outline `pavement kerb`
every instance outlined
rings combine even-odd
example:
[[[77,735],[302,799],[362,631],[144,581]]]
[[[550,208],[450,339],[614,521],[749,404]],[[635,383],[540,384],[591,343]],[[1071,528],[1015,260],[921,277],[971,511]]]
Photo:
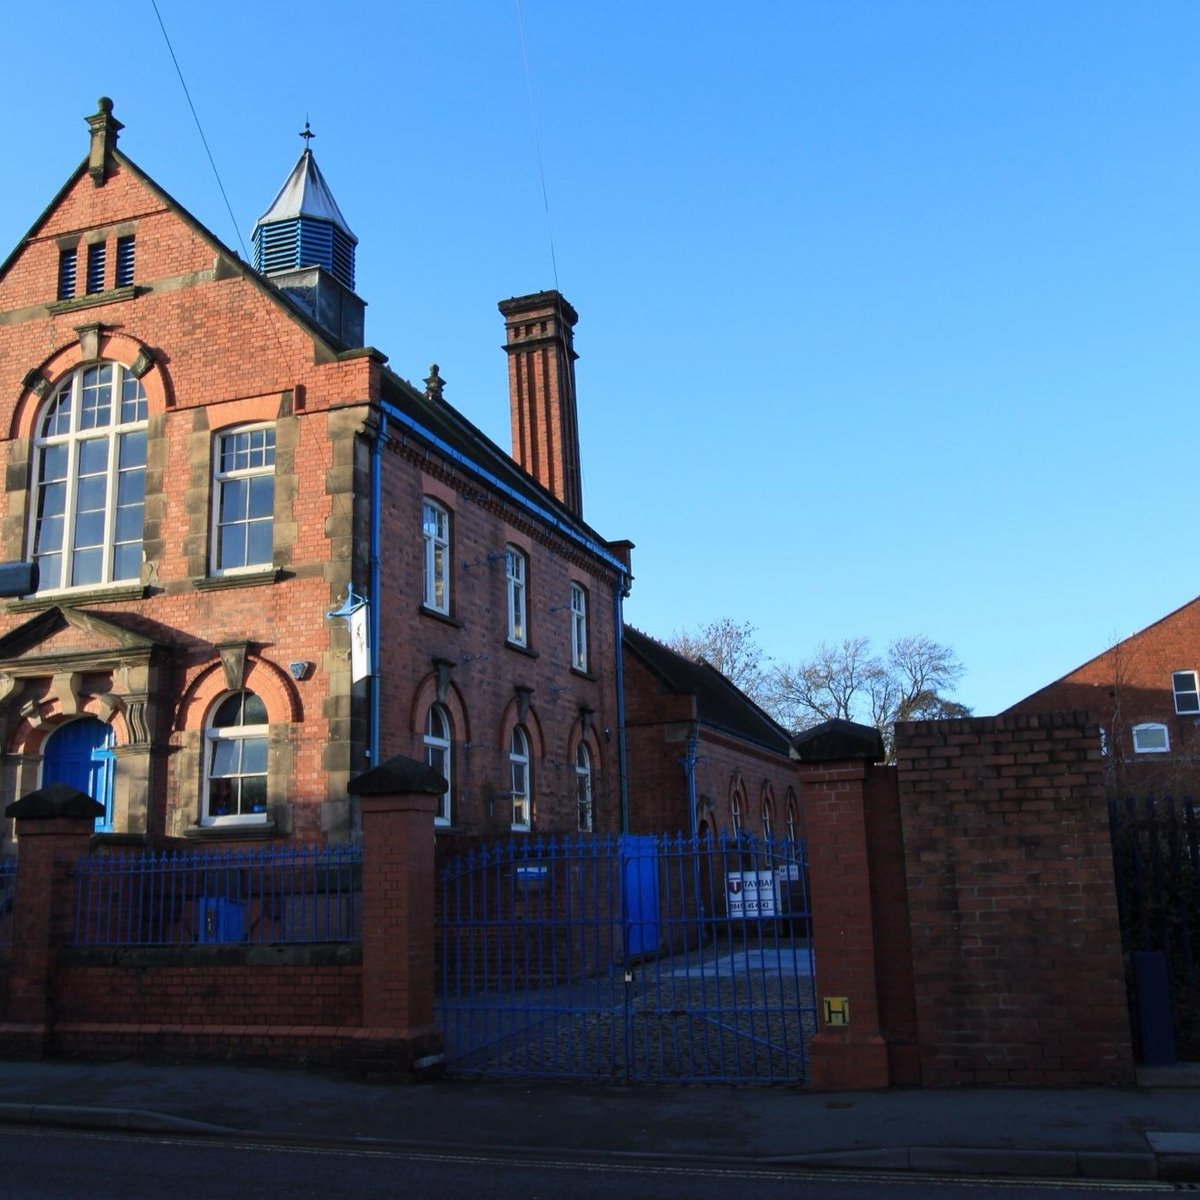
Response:
[[[931,1175],[952,1174],[1052,1178],[1085,1178],[1097,1180],[1152,1180],[1165,1177],[1158,1168],[1159,1157],[1151,1152],[1117,1152],[991,1148],[900,1147],[850,1151],[831,1151],[802,1155],[773,1157],[769,1160],[772,1164],[832,1170],[867,1170],[909,1172]],[[1175,1179],[1200,1179],[1198,1174],[1169,1176]]]
[[[228,1127],[146,1110],[42,1104],[0,1103],[0,1122],[50,1125],[80,1128],[103,1128],[147,1132],[173,1132],[228,1136],[240,1132]]]
[[[828,1171],[871,1171],[939,1175],[948,1174],[1105,1180],[1200,1181],[1200,1155],[1184,1151],[1182,1146],[1157,1152],[1030,1150],[1003,1148],[900,1147],[764,1156],[704,1155],[705,1161],[743,1164],[750,1160],[761,1165]],[[278,1144],[369,1145],[411,1149],[428,1148],[428,1143],[364,1137],[343,1138],[239,1129],[147,1110],[44,1104],[0,1103],[0,1122],[155,1133],[169,1132],[214,1137],[249,1137]],[[563,1148],[500,1146],[492,1147],[464,1143],[459,1149],[504,1155],[533,1154],[539,1157],[564,1154]],[[634,1152],[590,1152],[572,1148],[572,1157],[664,1161],[677,1156]],[[439,1141],[436,1146],[444,1151],[457,1148],[453,1143]]]

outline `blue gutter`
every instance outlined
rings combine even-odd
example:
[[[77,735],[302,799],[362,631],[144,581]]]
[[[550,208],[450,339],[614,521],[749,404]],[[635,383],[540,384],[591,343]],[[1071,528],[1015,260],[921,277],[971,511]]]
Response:
[[[529,499],[450,445],[407,415],[386,402],[381,402],[382,411],[400,425],[404,426],[441,453],[476,476],[592,554],[612,567],[624,578],[627,574],[625,565],[597,542],[578,532],[549,511]]]
[[[630,819],[628,793],[623,667],[623,601],[629,587],[623,572],[622,577],[614,582],[614,618],[616,649],[616,686],[620,824],[619,829],[621,833],[629,833]]]
[[[380,515],[379,458],[387,432],[387,418],[407,429],[442,454],[615,570],[619,576],[614,585],[615,652],[620,822],[621,832],[628,832],[629,818],[623,670],[623,599],[629,588],[629,574],[625,564],[594,540],[581,533],[485,469],[393,405],[379,401],[383,419],[372,452],[372,537],[371,620],[372,656],[372,748],[378,744],[379,720],[378,652],[379,606],[375,601],[379,591],[379,535]]]
[[[693,839],[698,838],[697,793],[696,788],[695,769],[698,757],[698,722],[691,722],[686,742],[685,757],[681,760],[685,773],[690,819],[690,831]]]

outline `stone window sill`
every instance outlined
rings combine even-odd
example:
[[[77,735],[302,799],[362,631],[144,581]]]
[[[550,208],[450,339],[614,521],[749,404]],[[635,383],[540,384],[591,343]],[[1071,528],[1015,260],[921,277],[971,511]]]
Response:
[[[284,578],[285,572],[279,568],[271,568],[259,571],[193,578],[192,583],[195,590],[208,591],[244,587],[268,586],[276,583]]]
[[[10,601],[4,606],[9,613],[34,612],[57,606],[75,607],[108,602],[143,599],[149,595],[149,589],[140,582],[133,584],[117,585],[99,588],[66,590],[43,593]]]
[[[106,304],[117,303],[135,299],[141,290],[135,285],[128,285],[121,287],[54,302],[47,306],[51,315],[59,315]]]

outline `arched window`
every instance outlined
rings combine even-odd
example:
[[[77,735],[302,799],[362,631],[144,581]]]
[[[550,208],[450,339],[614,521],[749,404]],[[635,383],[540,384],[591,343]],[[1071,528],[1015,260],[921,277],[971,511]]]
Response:
[[[510,745],[510,754],[512,813],[512,829],[520,831],[531,829],[531,793],[529,743],[527,735],[522,727],[518,726],[513,729]]]
[[[451,735],[449,721],[443,706],[437,704],[430,706],[426,718],[424,736],[425,763],[440,773],[447,780],[447,787],[440,798],[438,811],[435,815],[435,825],[448,825],[451,820]]]
[[[771,839],[773,832],[773,823],[774,817],[772,800],[769,795],[764,795],[762,799],[761,808],[761,820],[762,832],[764,839]]]
[[[147,400],[140,382],[120,364],[107,362],[77,369],[56,390],[39,415],[34,436],[34,468],[30,536],[31,553],[40,571],[39,592],[140,579],[145,492]]]
[[[732,832],[735,837],[741,835],[743,820],[743,800],[740,785],[733,790],[730,801],[730,815]]]
[[[593,828],[592,773],[590,753],[586,744],[580,741],[576,755],[575,767],[578,813],[578,829],[583,832],[591,832]]]
[[[798,839],[798,815],[796,799],[794,793],[789,787],[786,800],[786,813],[787,835],[789,842],[796,843]]]
[[[214,708],[205,729],[206,748],[205,761],[204,801],[201,823],[206,825],[265,822],[267,817],[268,715],[263,701],[251,691],[239,691],[225,696]]]

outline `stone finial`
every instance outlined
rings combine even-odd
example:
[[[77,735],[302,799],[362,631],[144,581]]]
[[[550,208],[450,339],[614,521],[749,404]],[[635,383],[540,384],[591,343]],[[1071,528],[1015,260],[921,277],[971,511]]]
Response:
[[[98,101],[98,111],[85,119],[90,126],[91,136],[88,163],[88,170],[95,187],[102,187],[111,171],[112,154],[116,147],[119,132],[124,126],[112,116],[113,101],[107,97],[100,97]]]
[[[445,380],[440,376],[438,364],[434,363],[430,368],[430,374],[424,381],[426,386],[425,393],[426,398],[437,401],[441,401],[443,397],[443,391]]]

